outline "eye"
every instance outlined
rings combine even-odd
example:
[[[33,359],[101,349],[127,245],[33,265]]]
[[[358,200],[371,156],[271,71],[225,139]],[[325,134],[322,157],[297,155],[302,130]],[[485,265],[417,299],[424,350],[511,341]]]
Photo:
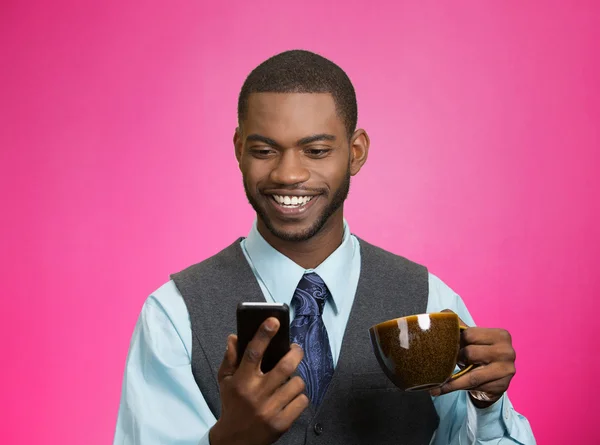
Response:
[[[250,153],[251,151],[252,156],[259,158],[266,158],[270,157],[275,154],[276,154],[276,151],[271,148],[262,146],[264,147],[254,147],[250,148]]]
[[[322,158],[326,156],[327,154],[331,152],[331,148],[329,148],[310,147],[312,148],[309,148],[305,149],[305,153],[311,157],[314,158]]]

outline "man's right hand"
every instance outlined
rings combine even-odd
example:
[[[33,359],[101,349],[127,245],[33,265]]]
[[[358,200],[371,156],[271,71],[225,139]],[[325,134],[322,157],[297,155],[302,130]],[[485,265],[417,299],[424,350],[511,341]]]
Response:
[[[221,416],[209,432],[210,445],[267,445],[276,441],[282,434],[286,432],[309,404],[307,396],[303,393],[305,386],[304,381],[298,376],[289,379],[303,358],[303,350],[297,345],[292,345],[291,349],[270,372],[263,374],[260,368],[262,357],[269,343],[279,328],[279,321],[275,318],[269,318],[263,323],[246,349],[239,366],[237,366],[237,336],[229,335],[225,355],[219,370],[218,377],[220,387],[221,409]]]

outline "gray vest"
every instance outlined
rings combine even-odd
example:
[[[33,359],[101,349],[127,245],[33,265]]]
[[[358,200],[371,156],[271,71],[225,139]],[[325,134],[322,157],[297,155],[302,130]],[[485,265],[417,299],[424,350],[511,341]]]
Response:
[[[318,410],[307,409],[277,444],[307,444],[348,445],[359,444],[428,445],[438,425],[438,416],[428,393],[408,393],[398,390],[383,374],[372,351],[367,328],[376,323],[401,316],[426,312],[428,296],[428,273],[424,267],[359,240],[361,249],[361,272],[355,298],[344,336],[340,354],[332,381]],[[230,246],[211,258],[173,275],[172,278],[183,297],[189,313],[192,332],[192,373],[209,407],[218,420],[221,408],[217,375],[223,356],[227,335],[236,331],[236,307],[239,301],[264,302],[264,296],[241,248],[239,239]]]

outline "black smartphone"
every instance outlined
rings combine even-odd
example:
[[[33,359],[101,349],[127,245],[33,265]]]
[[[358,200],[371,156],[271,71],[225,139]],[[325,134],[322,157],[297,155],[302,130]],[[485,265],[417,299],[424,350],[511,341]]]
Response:
[[[245,352],[247,346],[254,336],[262,323],[269,317],[273,317],[277,318],[280,324],[279,330],[272,339],[263,357],[261,364],[261,369],[263,373],[269,372],[290,349],[289,328],[289,306],[284,303],[274,303],[240,302],[237,307],[237,332],[238,338],[237,349],[238,365]]]

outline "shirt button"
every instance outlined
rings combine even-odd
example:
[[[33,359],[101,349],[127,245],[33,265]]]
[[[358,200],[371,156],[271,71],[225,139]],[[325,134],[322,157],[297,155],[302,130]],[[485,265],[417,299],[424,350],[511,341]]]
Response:
[[[316,423],[314,426],[314,431],[316,435],[321,435],[323,432],[323,427],[321,423]]]

